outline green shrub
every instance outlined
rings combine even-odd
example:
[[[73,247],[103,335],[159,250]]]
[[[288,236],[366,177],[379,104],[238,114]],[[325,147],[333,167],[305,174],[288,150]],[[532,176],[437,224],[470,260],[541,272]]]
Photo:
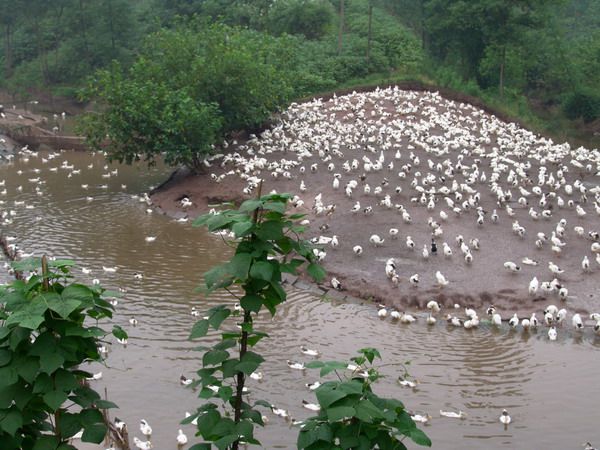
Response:
[[[566,117],[572,120],[582,118],[585,123],[591,122],[600,117],[600,93],[593,92],[590,90],[582,90],[577,90],[567,96],[563,104],[563,107]]]
[[[334,11],[332,5],[328,2],[324,0],[281,0],[274,3],[269,11],[268,30],[275,35],[288,34],[298,34],[302,35],[308,39],[317,39],[322,37],[328,30],[332,24],[334,16]]]
[[[98,347],[107,332],[97,326],[97,321],[112,317],[112,305],[103,298],[104,289],[69,282],[71,261],[50,261],[48,270],[44,261],[32,259],[14,265],[16,270],[38,270],[42,266],[41,275],[34,274],[27,281],[17,280],[0,290],[0,334],[0,439],[2,450],[16,450],[49,449],[74,450],[74,446],[68,445],[68,439],[83,429],[82,441],[101,443],[107,431],[101,409],[116,407],[113,403],[101,399],[99,394],[85,384],[85,379],[92,375],[79,367],[84,363],[103,360]],[[125,338],[126,334],[116,326],[112,331],[118,338]],[[92,325],[84,324],[89,318]]]

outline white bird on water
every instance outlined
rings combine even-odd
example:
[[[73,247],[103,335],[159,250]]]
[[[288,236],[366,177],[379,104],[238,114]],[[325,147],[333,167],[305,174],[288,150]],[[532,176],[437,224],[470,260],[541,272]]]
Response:
[[[512,420],[508,413],[506,409],[503,409],[502,413],[499,419],[502,424],[506,427],[507,426],[511,423]]]
[[[149,450],[153,448],[153,447],[152,443],[148,440],[149,441],[142,441],[138,438],[134,436],[133,440],[136,447],[141,450]]]
[[[467,415],[463,411],[459,411],[458,413],[451,411],[446,411],[440,410],[440,415],[446,417],[450,418],[465,419]]]
[[[145,436],[149,439],[151,436],[153,431],[151,427],[145,419],[141,419],[140,424],[140,430],[144,436]]]
[[[188,443],[188,439],[186,435],[183,433],[182,429],[179,429],[178,432],[177,439],[176,437],[177,444],[178,446],[182,446]]]
[[[304,354],[310,356],[314,356],[316,357],[321,355],[322,354],[318,351],[313,349],[310,349],[303,345],[300,346],[302,354]]]

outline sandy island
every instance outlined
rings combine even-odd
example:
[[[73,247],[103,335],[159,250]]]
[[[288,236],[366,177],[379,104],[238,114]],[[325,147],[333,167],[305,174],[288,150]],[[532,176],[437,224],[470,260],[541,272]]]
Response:
[[[327,254],[322,263],[328,272],[326,288],[334,276],[343,284],[340,292],[392,306],[401,311],[421,309],[433,298],[449,308],[456,303],[481,309],[494,304],[506,319],[516,312],[523,317],[542,311],[548,303],[563,305],[572,312],[590,312],[598,308],[600,266],[592,249],[595,239],[590,233],[600,231],[600,212],[594,203],[599,194],[600,153],[596,150],[576,149],[533,134],[514,123],[505,122],[469,104],[444,99],[436,93],[407,91],[391,88],[292,105],[272,128],[249,140],[229,142],[204,175],[194,175],[180,169],[151,196],[154,204],[171,217],[196,216],[207,211],[208,205],[251,198],[255,179],[264,178],[263,192],[275,191],[296,194],[304,203],[290,209],[308,214],[310,225],[306,237],[337,235],[339,247],[323,246]],[[399,281],[396,285],[384,273],[387,259],[394,258]],[[560,220],[567,220],[558,246],[551,242],[552,232],[560,231]],[[439,287],[434,275],[439,270],[450,283]],[[368,241],[374,233],[386,241],[377,248]],[[541,286],[531,295],[530,281],[536,276]],[[564,272],[557,275],[549,270],[549,262],[555,263]],[[520,269],[514,273],[504,267],[505,262],[514,262]],[[182,208],[181,198],[188,197],[194,205]],[[432,235],[437,243],[438,254],[431,254]],[[588,255],[590,269],[582,269],[582,258]],[[558,295],[560,286],[569,290],[566,299]],[[452,256],[443,255],[444,241],[452,251]],[[352,250],[358,244],[364,249],[359,257]],[[409,283],[409,278],[418,273],[419,284]],[[415,243],[414,250],[407,246],[408,236]],[[391,227],[399,231],[395,238],[389,235]],[[468,251],[459,244],[458,236],[462,236]],[[465,253],[471,253],[472,263],[466,262]],[[321,209],[314,200],[321,193]],[[538,247],[541,232],[547,239]],[[333,186],[335,176],[339,177],[339,188]],[[523,264],[526,257],[538,265]],[[423,257],[424,246],[431,255]],[[586,215],[576,212],[579,205]]]

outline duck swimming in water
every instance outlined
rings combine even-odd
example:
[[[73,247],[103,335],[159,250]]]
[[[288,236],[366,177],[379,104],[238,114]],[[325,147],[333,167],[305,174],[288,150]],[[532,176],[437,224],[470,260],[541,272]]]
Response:
[[[467,415],[463,411],[459,411],[458,413],[451,411],[446,411],[440,410],[440,415],[444,417],[462,419],[460,420],[466,419]]]
[[[506,427],[510,424],[512,420],[508,413],[506,409],[503,409],[502,413],[499,419],[502,424]]]

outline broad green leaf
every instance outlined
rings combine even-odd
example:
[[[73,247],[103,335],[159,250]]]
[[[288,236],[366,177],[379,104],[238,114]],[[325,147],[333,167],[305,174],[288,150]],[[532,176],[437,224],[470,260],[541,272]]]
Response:
[[[61,443],[56,449],[57,450],[78,450],[76,447],[70,444],[65,443]]]
[[[207,229],[211,232],[217,231],[224,228],[232,222],[232,220],[227,214],[220,213],[214,214],[206,221]]]
[[[252,229],[254,225],[251,221],[246,221],[242,222],[239,222],[234,224],[232,228],[232,230],[234,233],[236,237],[240,238],[246,236]]]
[[[421,430],[417,428],[414,429],[409,431],[408,436],[417,444],[423,446],[431,447],[432,443],[429,437]]]
[[[224,361],[229,357],[229,352],[222,350],[213,350],[204,354],[203,359],[203,366],[217,365]]]
[[[67,370],[63,369],[58,369],[55,374],[55,384],[63,391],[68,392],[76,389],[79,385],[77,378],[73,374]]]
[[[33,398],[33,394],[31,391],[31,386],[27,385],[22,382],[20,382],[10,387],[12,395],[12,400],[14,400],[16,406],[22,411],[30,400]]]
[[[335,361],[331,361],[326,363],[325,367],[322,368],[320,372],[320,376],[323,377],[332,372],[336,370],[342,370],[346,369],[348,363],[344,363]]]
[[[189,339],[195,339],[200,337],[204,337],[207,334],[209,326],[209,321],[205,319],[203,319],[198,321],[193,325],[192,330],[190,334]]]
[[[262,207],[263,203],[262,201],[258,200],[245,200],[241,205],[239,209],[240,212],[250,212]]]
[[[82,437],[82,442],[87,442],[99,444],[103,441],[106,434],[108,430],[105,424],[101,423],[95,423],[95,424],[84,427],[84,431]]]
[[[227,264],[222,264],[211,269],[204,274],[204,278],[206,286],[210,290],[227,284],[231,278],[228,268]]]
[[[364,385],[362,381],[354,379],[338,384],[338,389],[349,394],[362,394]]]
[[[248,336],[248,345],[251,347],[255,345],[262,339],[269,336],[268,334],[261,332],[254,331],[251,335]]]
[[[56,390],[52,390],[43,395],[43,399],[46,404],[54,411],[58,409],[67,399],[67,393],[60,391]]]
[[[40,436],[36,438],[35,443],[32,450],[56,450],[58,445],[59,445],[59,441],[57,437],[51,436]]]
[[[254,232],[256,236],[265,241],[278,241],[284,237],[283,230],[283,224],[278,220],[267,220],[269,221],[262,222],[258,228]]]
[[[273,274],[273,266],[269,262],[263,261],[258,261],[253,264],[250,269],[250,277],[257,278],[266,281],[271,281]]]
[[[20,411],[13,407],[0,419],[0,429],[2,429],[11,435],[14,435],[19,428],[23,425],[23,417]]]
[[[250,267],[252,261],[252,257],[249,253],[237,252],[232,258],[227,265],[227,269],[229,273],[234,277],[241,280],[246,280],[248,276],[248,271]]]
[[[213,349],[218,350],[225,350],[236,346],[237,344],[237,340],[233,339],[223,339],[218,343],[214,345]]]
[[[347,396],[347,394],[339,390],[335,389],[330,385],[324,385],[319,387],[316,391],[316,395],[319,402],[322,408],[328,408],[332,404],[341,399]]]
[[[259,367],[262,362],[264,362],[264,358],[256,353],[252,352],[247,352],[241,359],[240,363],[235,366],[236,370],[240,371],[247,375],[251,374],[253,372]]]
[[[219,389],[218,394],[217,394],[219,398],[223,400],[224,403],[227,403],[233,396],[233,389],[229,386],[223,386]]]
[[[323,280],[326,274],[325,270],[318,264],[314,263],[310,263],[307,268],[308,273],[315,281],[319,282]]]
[[[366,399],[359,401],[356,407],[356,417],[366,422],[371,423],[376,419],[382,419],[383,415],[381,411],[370,401]]]
[[[36,297],[27,304],[23,306],[20,310],[15,311],[6,321],[6,325],[16,324],[24,328],[33,329],[31,330],[37,329],[44,320],[44,314],[48,308],[45,302],[42,298]]]
[[[7,349],[0,349],[0,367],[7,365],[10,362],[12,358],[12,352],[11,352]]]
[[[117,325],[114,325],[112,330],[112,334],[118,339],[126,339],[129,337],[128,336],[127,332]]]
[[[52,353],[43,353],[40,357],[40,371],[50,374],[57,370],[58,368],[62,366],[65,361],[64,357],[60,354],[56,352]]]
[[[91,306],[93,302],[94,298],[94,291],[87,286],[86,285],[74,283],[67,286],[61,293],[61,297],[66,300],[76,300],[87,306]]]
[[[239,363],[239,359],[236,358],[232,358],[227,360],[222,363],[221,368],[223,373],[223,377],[226,378],[232,377],[239,371],[236,368]]]
[[[201,444],[196,444],[189,448],[189,450],[211,450],[211,444],[207,443],[199,443]]]
[[[100,409],[111,409],[118,408],[118,406],[114,403],[110,401],[102,399],[99,399],[95,401],[95,406]]]
[[[75,261],[68,259],[58,259],[54,260],[49,260],[48,262],[48,266],[52,268],[54,268],[73,267],[77,265]]]
[[[240,301],[240,305],[245,309],[256,313],[260,311],[263,303],[263,299],[260,296],[252,294],[243,296]]]
[[[82,426],[79,414],[77,414],[66,412],[61,413],[61,432],[63,437],[66,438],[70,437],[74,435],[81,430]]]
[[[98,409],[92,408],[86,408],[81,411],[80,414],[81,421],[84,427],[99,423],[103,423],[103,418],[102,414]]]
[[[263,209],[276,212],[282,214],[284,214],[286,209],[286,203],[282,202],[268,201],[263,205]]]
[[[48,374],[44,373],[40,373],[35,380],[33,388],[33,393],[37,394],[49,392],[53,388],[53,384],[52,380]]]
[[[227,449],[229,445],[238,440],[238,436],[236,435],[227,435],[217,440],[213,443],[219,450],[223,450]]]
[[[231,314],[231,310],[227,308],[223,307],[211,308],[211,312],[212,311],[209,317],[208,321],[214,329],[218,329],[223,321]]]
[[[47,303],[49,308],[59,314],[62,318],[67,318],[71,313],[82,305],[82,302],[79,300],[68,296],[64,297],[55,293],[43,293],[39,295],[44,298]]]
[[[336,421],[345,418],[349,417],[353,417],[356,412],[354,408],[346,406],[335,407],[326,409],[327,416],[330,421]]]
[[[325,366],[325,363],[321,361],[310,361],[310,362],[305,364],[305,367],[311,369],[320,368]]]
[[[213,409],[200,416],[198,419],[197,426],[199,433],[205,438],[210,438],[212,431],[215,426],[219,421],[221,417],[218,411]]]

